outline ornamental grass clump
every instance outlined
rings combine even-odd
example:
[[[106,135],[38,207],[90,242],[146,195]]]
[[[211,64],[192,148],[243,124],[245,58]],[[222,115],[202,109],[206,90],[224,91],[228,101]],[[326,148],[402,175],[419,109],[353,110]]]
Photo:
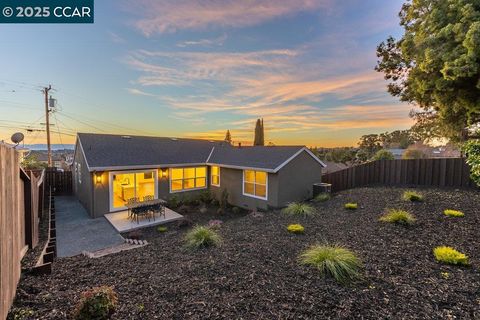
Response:
[[[157,227],[157,232],[162,233],[164,233],[168,231],[168,228],[165,226],[161,226]]]
[[[304,232],[304,227],[302,225],[298,224],[289,224],[287,228],[288,232],[296,234],[303,234]]]
[[[444,211],[444,215],[448,216],[449,217],[464,217],[464,213],[460,211],[457,210],[447,209],[445,210]]]
[[[408,212],[403,210],[393,209],[388,209],[386,214],[380,217],[379,221],[390,223],[409,225],[413,224],[416,220],[414,216]]]
[[[106,286],[100,286],[86,291],[81,294],[81,298],[74,311],[73,318],[77,320],[85,320],[96,319],[101,320],[110,318],[114,312],[118,301],[117,295],[114,291],[112,287]]]
[[[316,202],[324,202],[328,201],[331,197],[330,194],[326,193],[321,193],[319,194],[315,197],[313,201]]]
[[[211,228],[203,226],[196,226],[186,234],[185,239],[187,248],[196,249],[213,246],[218,246],[221,242],[221,237],[216,231]]]
[[[289,215],[296,216],[312,216],[316,214],[315,208],[309,204],[297,202],[292,202],[287,205],[287,207],[282,210],[282,213]]]
[[[358,204],[356,203],[347,203],[344,205],[345,209],[350,210],[356,210],[358,208]]]
[[[344,284],[360,278],[360,271],[362,264],[359,258],[351,251],[343,247],[336,245],[332,246],[328,245],[314,245],[301,253],[299,257],[300,263],[304,265],[308,265],[316,268],[322,276],[331,276],[338,282]]]
[[[468,256],[456,250],[451,247],[445,246],[438,246],[440,247],[436,247],[433,251],[435,257],[437,261],[442,262],[447,264],[458,265],[468,265]]]
[[[406,201],[416,202],[420,202],[423,201],[423,197],[421,194],[411,190],[410,190],[403,192],[403,199]]]

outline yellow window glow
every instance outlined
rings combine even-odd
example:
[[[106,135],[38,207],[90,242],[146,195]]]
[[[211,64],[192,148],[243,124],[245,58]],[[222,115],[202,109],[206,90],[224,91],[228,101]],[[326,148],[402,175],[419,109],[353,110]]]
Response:
[[[206,177],[206,167],[199,167],[197,168],[196,169],[196,177]]]
[[[244,171],[245,181],[254,183],[255,181],[255,171],[247,170]]]
[[[198,179],[194,179],[196,180],[196,184],[195,186],[196,188],[205,187],[206,185],[206,178],[196,178]]]
[[[255,171],[255,183],[258,184],[266,184],[266,172]]]
[[[247,195],[248,194],[254,195],[254,184],[252,183],[245,182],[244,187],[244,191]]]
[[[171,178],[172,180],[183,179],[183,169],[175,168],[171,170]]]
[[[256,196],[265,198],[266,196],[266,187],[267,186],[263,185],[256,184],[255,187],[255,194]]]
[[[195,178],[195,168],[185,168],[184,171],[184,177],[185,179],[190,178]]]

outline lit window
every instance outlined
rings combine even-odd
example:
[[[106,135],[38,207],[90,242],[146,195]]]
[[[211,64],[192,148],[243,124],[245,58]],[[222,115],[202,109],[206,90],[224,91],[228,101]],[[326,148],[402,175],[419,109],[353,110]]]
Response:
[[[220,186],[220,167],[216,166],[212,166],[211,169],[211,185],[216,186]]]
[[[206,187],[206,167],[191,167],[187,168],[172,168],[170,176],[170,188],[172,192],[174,192],[192,189],[202,188]]]
[[[244,195],[247,195],[267,200],[267,172],[248,170],[244,170],[243,179],[243,191]]]

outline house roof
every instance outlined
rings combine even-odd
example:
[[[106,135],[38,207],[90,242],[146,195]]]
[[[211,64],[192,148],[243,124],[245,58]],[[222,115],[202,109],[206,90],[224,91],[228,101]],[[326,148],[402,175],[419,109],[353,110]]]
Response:
[[[310,151],[303,146],[260,146],[238,147],[221,147],[215,147],[207,163],[213,165],[217,165],[225,167],[240,168],[267,169],[265,170],[276,172],[293,158],[303,151]],[[324,164],[314,156],[312,155],[322,166]]]
[[[158,167],[171,167],[189,165],[212,164],[227,167],[252,168],[275,172],[303,151],[307,152],[323,166],[325,165],[306,148],[302,146],[248,147],[234,147],[222,141],[212,141],[196,139],[188,139],[140,136],[126,136],[107,134],[78,133],[78,144],[83,151],[89,171],[119,170]]]

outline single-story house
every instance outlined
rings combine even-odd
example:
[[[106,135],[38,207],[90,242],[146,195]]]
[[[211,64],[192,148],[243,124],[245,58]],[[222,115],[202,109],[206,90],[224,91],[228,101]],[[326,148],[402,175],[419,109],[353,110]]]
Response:
[[[228,200],[230,204],[248,209],[263,209],[284,207],[288,202],[303,200],[312,197],[313,184],[321,181],[322,169],[326,166],[305,146],[271,146],[235,147],[225,142],[208,140],[102,134],[78,133],[75,150],[73,167],[74,175],[74,189],[76,196],[92,217],[99,217],[108,213],[125,210],[128,199],[137,198],[141,200],[148,195],[156,198],[167,199],[175,195],[180,196],[208,190],[218,199],[225,188],[228,193]]]

